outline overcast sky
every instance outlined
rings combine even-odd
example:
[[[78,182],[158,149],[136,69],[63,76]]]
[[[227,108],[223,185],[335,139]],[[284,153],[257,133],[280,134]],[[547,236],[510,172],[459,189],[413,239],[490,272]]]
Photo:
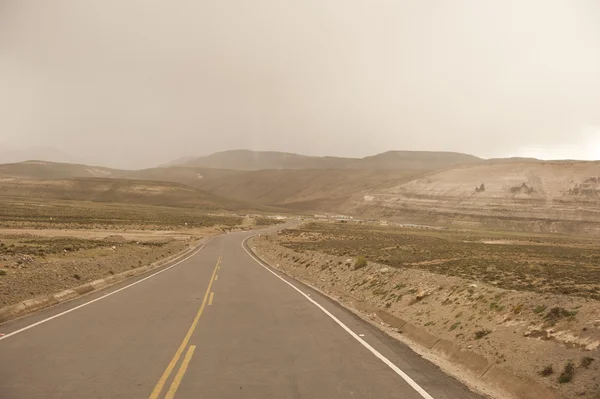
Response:
[[[48,146],[88,162],[119,167],[147,167],[180,157],[230,149],[280,150],[315,155],[363,156],[394,149],[461,151],[484,157],[517,156],[600,159],[600,3],[596,0],[417,0],[211,0],[52,0],[0,0],[0,150]]]

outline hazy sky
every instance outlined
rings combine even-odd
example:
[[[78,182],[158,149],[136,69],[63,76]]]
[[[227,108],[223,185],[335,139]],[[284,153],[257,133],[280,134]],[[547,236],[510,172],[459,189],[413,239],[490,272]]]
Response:
[[[0,145],[4,148],[39,146],[52,147],[86,161],[121,167],[144,167],[190,155],[202,155],[225,149],[279,150],[317,155],[364,156],[393,149],[462,151],[484,157],[511,156],[600,159],[600,2],[596,0],[417,0],[237,0],[163,0],[0,0]]]

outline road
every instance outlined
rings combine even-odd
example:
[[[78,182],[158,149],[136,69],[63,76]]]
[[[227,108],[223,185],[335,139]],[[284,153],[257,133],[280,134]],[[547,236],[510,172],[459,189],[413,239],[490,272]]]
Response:
[[[142,276],[93,294],[0,326],[0,382],[0,399],[69,398],[175,398],[179,399],[204,398],[415,398],[481,398],[406,347],[315,291],[291,279],[279,276],[253,259],[242,246],[243,240],[255,233],[241,232],[215,237],[187,260],[153,274]]]

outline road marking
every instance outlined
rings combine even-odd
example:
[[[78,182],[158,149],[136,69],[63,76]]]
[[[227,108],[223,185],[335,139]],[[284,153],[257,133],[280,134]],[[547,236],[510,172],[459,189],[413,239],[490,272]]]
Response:
[[[268,271],[294,289],[322,311],[333,320],[341,327],[374,355],[390,368],[406,382],[425,399],[435,399],[430,395],[411,378],[392,362],[384,356],[355,333],[347,326],[331,313],[305,293],[265,265],[251,253],[246,248],[244,244],[251,236],[242,241],[242,247],[247,254],[256,262]]]
[[[215,281],[219,280],[218,279],[218,275],[215,276]]]
[[[209,299],[209,303],[207,304],[212,305],[214,296],[214,292],[211,292],[210,295]]]
[[[141,283],[186,261],[194,256],[203,249],[205,244],[203,244],[199,249],[184,259],[174,264],[135,282],[97,298],[47,318],[15,331],[8,333],[3,336],[0,336],[0,341],[23,332],[69,313],[101,300],[129,288]]]
[[[185,356],[181,366],[172,383],[164,399],[173,399],[182,380],[187,370],[187,368],[190,362],[196,347],[195,345],[191,345],[188,350]]]
[[[191,326],[171,361],[168,365],[154,389],[149,398],[150,399],[157,399],[159,396],[167,380],[175,367],[188,343],[196,327],[206,305],[211,288],[213,282],[219,265],[220,265],[222,257],[219,257],[214,269],[199,310],[194,319]]]

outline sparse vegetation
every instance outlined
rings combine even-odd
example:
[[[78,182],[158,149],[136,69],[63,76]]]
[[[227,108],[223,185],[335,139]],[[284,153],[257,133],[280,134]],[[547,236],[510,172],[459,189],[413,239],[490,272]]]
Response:
[[[594,359],[588,356],[584,356],[581,360],[580,363],[581,367],[588,369],[589,367],[594,360]]]
[[[513,313],[516,314],[520,314],[524,306],[524,304],[520,304],[516,305],[513,309]]]
[[[554,372],[553,367],[552,365],[548,365],[544,367],[539,373],[541,376],[546,377],[552,375]]]
[[[588,347],[597,317],[590,309],[596,302],[589,300],[600,281],[600,244],[593,239],[555,235],[496,232],[437,230],[421,228],[349,224],[342,229],[332,223],[311,223],[289,231],[278,240],[277,247],[266,245],[275,253],[291,254],[299,250],[312,259],[348,262],[360,254],[372,261],[390,266],[385,268],[372,262],[368,271],[352,273],[346,268],[336,281],[342,282],[336,291],[342,295],[346,286],[357,287],[351,298],[358,298],[370,307],[384,309],[392,303],[389,313],[425,329],[436,336],[473,350],[524,375],[564,393],[572,386],[589,391],[597,366],[596,362],[581,359],[584,353],[595,357]],[[305,275],[319,287],[328,285],[314,269]],[[547,325],[555,320],[560,327],[550,330]],[[565,366],[566,359],[573,359],[573,366]],[[398,293],[405,298],[397,304]],[[574,298],[572,292],[587,299]],[[514,290],[531,291],[536,293],[514,292]],[[558,375],[563,385],[558,389]],[[530,352],[531,344],[539,349]],[[424,295],[425,299],[420,302],[416,299]],[[422,269],[436,274],[423,273]],[[388,291],[387,297],[379,294]]]
[[[569,311],[561,307],[554,307],[545,315],[544,319],[550,326],[554,326],[560,320],[564,318],[570,317],[574,317],[577,313],[577,311]]]
[[[361,255],[359,255],[355,260],[354,266],[354,270],[357,270],[366,267],[368,263],[365,257]]]
[[[494,302],[490,303],[490,310],[494,310],[498,312],[500,312],[504,310],[504,306],[497,303],[497,302]]]
[[[543,313],[546,309],[547,307],[544,305],[537,305],[533,310],[534,313],[538,314]]]
[[[98,248],[104,248],[111,247],[116,244],[111,242],[102,240],[90,240],[71,237],[36,237],[25,235],[9,235],[4,237],[15,242],[10,246],[0,247],[0,254],[40,256],[42,257],[67,252],[83,251]]]
[[[487,335],[491,333],[491,330],[486,329],[482,329],[475,332],[475,339],[480,339]]]
[[[0,306],[10,305],[34,296],[55,292],[114,274],[152,263],[182,250],[189,245],[189,241],[179,239],[181,230],[190,235],[204,234],[200,228],[213,227],[204,231],[227,230],[241,224],[242,217],[226,215],[209,215],[196,209],[107,203],[24,199],[16,200],[6,197],[0,197],[0,228],[29,229],[20,234],[10,233],[0,235]],[[66,234],[44,231],[37,235],[36,231],[46,229],[64,231]],[[125,230],[136,230],[134,234],[120,236],[119,232]],[[162,232],[158,236],[153,233],[158,230]],[[178,231],[175,235],[166,231]]]
[[[27,234],[4,234],[0,236],[5,245],[0,250],[1,263],[3,267],[0,272],[5,271],[5,276],[0,277],[0,307],[10,305],[34,296],[53,293],[114,274],[152,263],[167,256],[174,254],[186,248],[190,242],[185,240],[175,240],[159,242],[129,241],[122,236],[112,235],[109,239],[99,238],[58,237]],[[157,238],[151,232],[144,240]],[[78,231],[70,230],[65,234],[78,234]],[[6,248],[10,248],[11,252],[2,252]],[[103,232],[93,232],[103,237]],[[88,232],[82,232],[82,237],[87,236]],[[135,233],[140,239],[143,233]],[[105,237],[111,233],[106,233]]]
[[[573,363],[570,361],[566,363],[566,364],[563,371],[558,378],[558,382],[561,384],[567,383],[571,381],[572,381],[574,375],[575,369]]]
[[[133,228],[149,230],[176,230],[184,227],[191,228],[207,227],[216,225],[231,226],[241,225],[242,217],[225,215],[209,215],[204,211],[191,208],[177,208],[158,206],[105,203],[96,203],[69,201],[53,201],[33,200],[25,202],[8,198],[0,198],[0,227],[8,228],[65,229],[112,229]]]
[[[280,224],[284,222],[281,220],[270,218],[259,217],[255,219],[255,224],[258,226],[270,226]]]
[[[356,256],[361,255],[392,267],[422,269],[435,273],[496,284],[499,288],[578,296],[600,300],[600,248],[594,240],[572,239],[568,237],[515,233],[416,229],[387,227],[364,224],[350,224],[308,223],[300,228],[286,231],[286,236],[291,240],[282,244],[297,251],[318,251],[337,256]],[[302,240],[297,238],[303,233],[318,234],[319,240]],[[497,298],[492,308],[500,313],[504,309]],[[532,310],[537,313],[544,313],[547,309],[540,304]]]

